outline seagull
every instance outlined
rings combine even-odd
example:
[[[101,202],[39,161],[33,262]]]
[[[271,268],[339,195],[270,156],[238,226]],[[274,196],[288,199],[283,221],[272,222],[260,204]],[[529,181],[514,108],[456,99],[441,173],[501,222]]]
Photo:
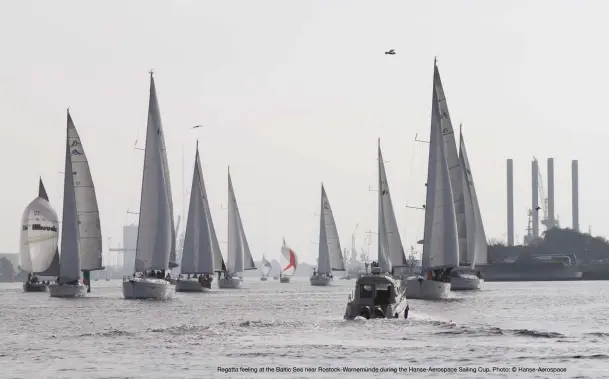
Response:
[[[396,53],[394,49],[390,49],[390,50],[385,52],[386,55],[395,55]]]
[[[196,125],[191,128],[193,129],[203,127],[203,125]]]

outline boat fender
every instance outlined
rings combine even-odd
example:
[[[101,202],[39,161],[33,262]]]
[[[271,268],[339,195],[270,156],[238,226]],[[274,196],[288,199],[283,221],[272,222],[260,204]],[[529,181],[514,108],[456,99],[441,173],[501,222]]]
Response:
[[[409,308],[409,307],[408,304],[404,312],[404,319],[407,319],[408,318]]]

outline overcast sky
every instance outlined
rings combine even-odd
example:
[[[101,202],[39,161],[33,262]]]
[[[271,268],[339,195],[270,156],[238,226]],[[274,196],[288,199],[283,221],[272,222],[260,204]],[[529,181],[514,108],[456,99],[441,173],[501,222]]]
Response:
[[[389,184],[406,250],[423,236],[423,212],[404,207],[424,204],[428,144],[414,142],[415,136],[429,140],[433,59],[437,56],[453,124],[463,128],[488,238],[506,239],[506,158],[514,158],[515,192],[515,228],[518,239],[524,236],[531,199],[530,160],[536,155],[545,181],[547,157],[555,157],[556,209],[563,226],[571,226],[571,159],[580,160],[580,228],[608,236],[606,172],[605,86],[609,85],[606,17],[609,6],[603,1],[335,1],[327,0],[309,1],[38,1],[20,0],[0,3],[0,160],[2,164],[2,216],[0,220],[0,252],[17,252],[21,213],[37,194],[38,176],[42,176],[53,206],[61,216],[67,106],[70,110],[90,163],[100,208],[104,248],[118,246],[124,224],[138,221],[127,210],[138,212],[143,159],[142,149],[145,141],[150,68],[154,70],[169,159],[176,216],[186,213],[193,166],[195,141],[199,137],[204,177],[220,241],[226,241],[227,165],[230,169],[249,244],[256,260],[264,253],[277,259],[283,236],[304,261],[315,262],[319,227],[320,183],[324,182],[344,247],[349,247],[354,226],[358,223],[357,246],[364,244],[365,230],[377,231],[376,185],[377,181],[376,144],[380,136]],[[371,254],[376,257],[376,239],[373,235]],[[383,54],[392,47],[398,53],[393,56]],[[207,126],[192,131],[192,124]]]

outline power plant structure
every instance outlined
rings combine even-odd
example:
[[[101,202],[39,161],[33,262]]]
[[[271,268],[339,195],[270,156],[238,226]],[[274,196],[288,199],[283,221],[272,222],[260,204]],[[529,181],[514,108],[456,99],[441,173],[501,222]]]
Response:
[[[554,158],[547,158],[547,187],[548,191],[546,196],[543,178],[539,169],[539,162],[534,156],[531,165],[531,207],[528,211],[528,225],[523,243],[527,245],[532,243],[540,238],[539,225],[540,210],[542,215],[541,224],[545,226],[547,230],[559,226],[558,216],[555,217],[554,176]],[[507,159],[507,246],[514,246],[514,198],[513,175],[513,159]],[[572,228],[579,231],[579,225],[578,160],[572,160]]]

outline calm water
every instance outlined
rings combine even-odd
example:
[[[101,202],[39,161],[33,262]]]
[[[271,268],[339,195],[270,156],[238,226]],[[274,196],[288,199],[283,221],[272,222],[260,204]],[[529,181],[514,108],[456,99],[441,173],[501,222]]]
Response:
[[[347,296],[355,282],[338,280],[330,287],[311,287],[304,278],[288,284],[246,278],[246,288],[239,290],[215,290],[211,293],[176,294],[173,300],[164,302],[123,300],[120,281],[96,281],[90,297],[83,299],[50,299],[48,293],[22,293],[20,283],[0,284],[0,378],[9,378],[318,378],[464,377],[469,378],[503,377],[508,378],[607,378],[609,373],[609,282],[485,283],[483,290],[476,293],[452,293],[453,299],[440,302],[411,300],[409,320],[342,321]],[[379,373],[315,372],[252,372],[218,373],[218,366],[225,368],[301,367],[316,368],[367,367],[379,369]],[[494,366],[509,369],[508,373],[407,373],[380,372],[381,368],[477,368],[490,369]],[[541,367],[566,368],[566,373],[511,373],[512,367]]]

